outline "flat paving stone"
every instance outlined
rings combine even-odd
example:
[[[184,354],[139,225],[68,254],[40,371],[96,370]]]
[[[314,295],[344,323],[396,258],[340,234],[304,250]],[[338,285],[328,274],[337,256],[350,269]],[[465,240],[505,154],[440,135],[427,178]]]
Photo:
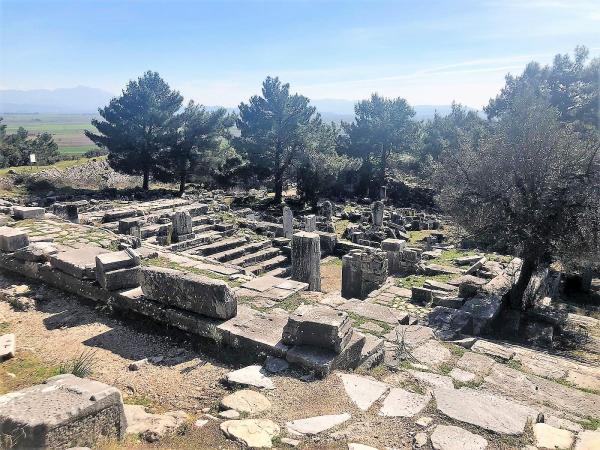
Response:
[[[182,411],[173,411],[162,414],[154,414],[146,412],[144,406],[140,405],[131,405],[124,405],[125,416],[127,420],[127,433],[132,433],[136,434],[148,432],[161,436],[173,431],[185,423],[187,419],[187,414]]]
[[[468,383],[473,382],[477,379],[476,375],[472,373],[459,368],[453,368],[449,373],[450,377],[454,380],[460,383]]]
[[[383,337],[387,340],[395,343],[399,339],[404,339],[404,343],[410,348],[418,346],[430,340],[435,338],[433,330],[427,326],[417,325],[399,325]]]
[[[484,388],[498,392],[507,397],[513,398],[523,403],[543,405],[552,407],[562,412],[567,412],[583,418],[588,416],[597,417],[600,403],[600,395],[586,392],[539,377],[513,369],[503,364],[497,364],[484,381]]]
[[[225,396],[221,401],[221,407],[225,409],[231,409],[242,413],[255,414],[266,411],[271,409],[271,403],[264,395],[252,390],[244,389]]]
[[[356,406],[363,411],[367,411],[371,406],[375,402],[385,394],[391,388],[387,384],[368,378],[352,374],[345,374],[341,373],[339,375],[342,381],[345,391]]]
[[[251,365],[229,373],[226,376],[227,381],[234,384],[250,386],[268,390],[275,389],[275,386],[271,379],[266,376],[263,368],[259,365]]]
[[[450,350],[446,347],[438,342],[437,340],[431,339],[411,350],[411,352],[413,357],[417,359],[421,363],[430,366],[437,366],[450,360],[452,356]]]
[[[451,418],[462,422],[469,423],[494,432],[503,434],[520,435],[524,432],[525,427],[529,418],[537,416],[537,412],[530,408],[500,397],[471,389],[464,388],[459,390],[455,389],[436,389],[434,393],[438,411]]]
[[[488,445],[487,439],[456,426],[452,426],[438,425],[435,429],[431,436],[432,447],[436,450],[484,450]]]
[[[483,340],[479,339],[471,348],[472,351],[501,359],[505,361],[509,360],[515,355],[515,351],[506,346]]]
[[[596,450],[600,448],[600,431],[591,431],[583,431],[578,434],[577,441],[575,446],[575,450]]]
[[[440,388],[453,389],[454,385],[452,379],[447,376],[434,373],[416,370],[408,370],[412,377],[413,377],[423,384],[430,388]]]
[[[409,314],[395,310],[386,306],[380,305],[359,300],[352,300],[354,301],[349,301],[338,307],[341,310],[352,313],[365,318],[382,322],[392,325],[396,325],[400,323],[406,323]]]
[[[487,376],[490,372],[493,366],[498,363],[494,360],[487,356],[470,352],[466,352],[468,353],[463,354],[456,364],[456,367],[473,373],[482,376]]]
[[[570,449],[574,441],[574,434],[567,430],[556,428],[544,423],[536,423],[533,427],[535,445],[541,449]]]
[[[326,415],[313,417],[291,421],[286,423],[286,426],[289,432],[293,434],[308,435],[315,435],[330,429],[347,421],[351,418],[351,415],[347,413],[335,415]]]
[[[231,439],[241,443],[251,448],[272,448],[272,441],[280,432],[280,428],[276,423],[271,420],[265,419],[244,419],[242,420],[229,420],[221,423],[220,427],[225,436]]]
[[[392,388],[384,401],[381,409],[379,413],[380,416],[393,417],[412,417],[420,413],[427,405],[431,399],[431,395],[423,395],[410,392],[401,388]]]

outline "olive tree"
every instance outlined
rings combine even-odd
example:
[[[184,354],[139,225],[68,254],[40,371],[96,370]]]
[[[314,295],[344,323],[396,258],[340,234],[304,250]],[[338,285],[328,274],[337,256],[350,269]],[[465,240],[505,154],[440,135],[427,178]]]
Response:
[[[520,96],[514,98],[498,116],[498,120],[492,123],[490,129],[475,142],[471,139],[464,139],[458,152],[445,153],[437,165],[435,177],[440,194],[438,199],[442,208],[475,239],[518,254],[523,261],[519,277],[511,295],[512,307],[523,308],[523,293],[538,265],[560,257],[566,247],[576,246],[582,255],[594,251],[594,244],[597,240],[598,226],[590,224],[597,215],[599,175],[598,140],[587,138],[574,130],[573,125],[560,122],[560,112],[549,104],[547,99],[529,90],[523,89]]]

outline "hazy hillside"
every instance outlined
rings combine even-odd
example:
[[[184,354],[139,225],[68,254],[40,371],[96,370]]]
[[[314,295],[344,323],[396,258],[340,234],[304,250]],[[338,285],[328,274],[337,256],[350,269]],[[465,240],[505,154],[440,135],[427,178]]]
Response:
[[[100,89],[82,86],[71,88],[65,88],[50,90],[43,89],[37,90],[0,90],[0,114],[96,114],[98,108],[107,104],[114,94]],[[351,121],[354,117],[354,100],[336,99],[314,99],[310,101],[322,115],[325,121],[330,122]],[[450,111],[450,105],[415,105],[416,119],[424,119],[432,117],[435,111],[443,115]],[[209,110],[218,106],[209,106]],[[232,107],[227,109],[235,111]]]
[[[114,95],[109,92],[99,89],[81,86],[71,88],[65,88],[50,90],[43,89],[35,90],[0,90],[0,113],[39,113],[46,114],[50,113],[59,114],[77,114],[96,113],[99,107],[106,104]]]

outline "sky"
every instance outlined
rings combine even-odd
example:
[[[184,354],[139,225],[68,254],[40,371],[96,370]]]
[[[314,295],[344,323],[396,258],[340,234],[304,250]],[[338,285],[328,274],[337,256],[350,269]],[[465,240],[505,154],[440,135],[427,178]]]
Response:
[[[438,1],[302,0],[257,1],[251,0],[0,0],[0,89],[50,89],[80,85],[101,88],[116,94],[132,79],[149,70],[158,71],[165,80],[187,98],[208,105],[234,106],[260,92],[260,84],[267,75],[278,76],[295,91],[314,99],[362,99],[375,92],[388,97],[404,97],[413,105],[442,105],[455,101],[479,109],[501,89],[506,73],[519,74],[531,59],[547,65],[556,53],[571,53],[576,45],[587,45],[592,56],[600,56],[600,0],[442,0]]]

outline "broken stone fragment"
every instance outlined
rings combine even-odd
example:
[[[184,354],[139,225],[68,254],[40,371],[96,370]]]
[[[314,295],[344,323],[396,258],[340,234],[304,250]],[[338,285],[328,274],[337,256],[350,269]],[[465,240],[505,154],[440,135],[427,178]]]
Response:
[[[246,413],[251,415],[267,411],[271,409],[271,403],[265,396],[255,391],[244,389],[226,396],[221,400],[220,407],[226,410],[234,410],[240,413]]]
[[[436,450],[455,450],[459,449],[464,450],[483,450],[487,448],[488,442],[482,437],[456,426],[452,426],[438,425],[435,429],[431,436],[432,447]]]
[[[295,420],[286,423],[286,427],[290,433],[298,435],[315,435],[330,429],[347,421],[351,418],[351,415],[347,413],[342,413],[344,414],[318,416]]]
[[[250,448],[272,448],[272,440],[280,434],[280,428],[276,423],[271,420],[265,419],[246,419],[242,420],[229,420],[221,423],[220,428],[227,438],[240,442]]]
[[[0,361],[14,357],[16,352],[16,339],[14,333],[4,334],[4,335],[0,336]]]

